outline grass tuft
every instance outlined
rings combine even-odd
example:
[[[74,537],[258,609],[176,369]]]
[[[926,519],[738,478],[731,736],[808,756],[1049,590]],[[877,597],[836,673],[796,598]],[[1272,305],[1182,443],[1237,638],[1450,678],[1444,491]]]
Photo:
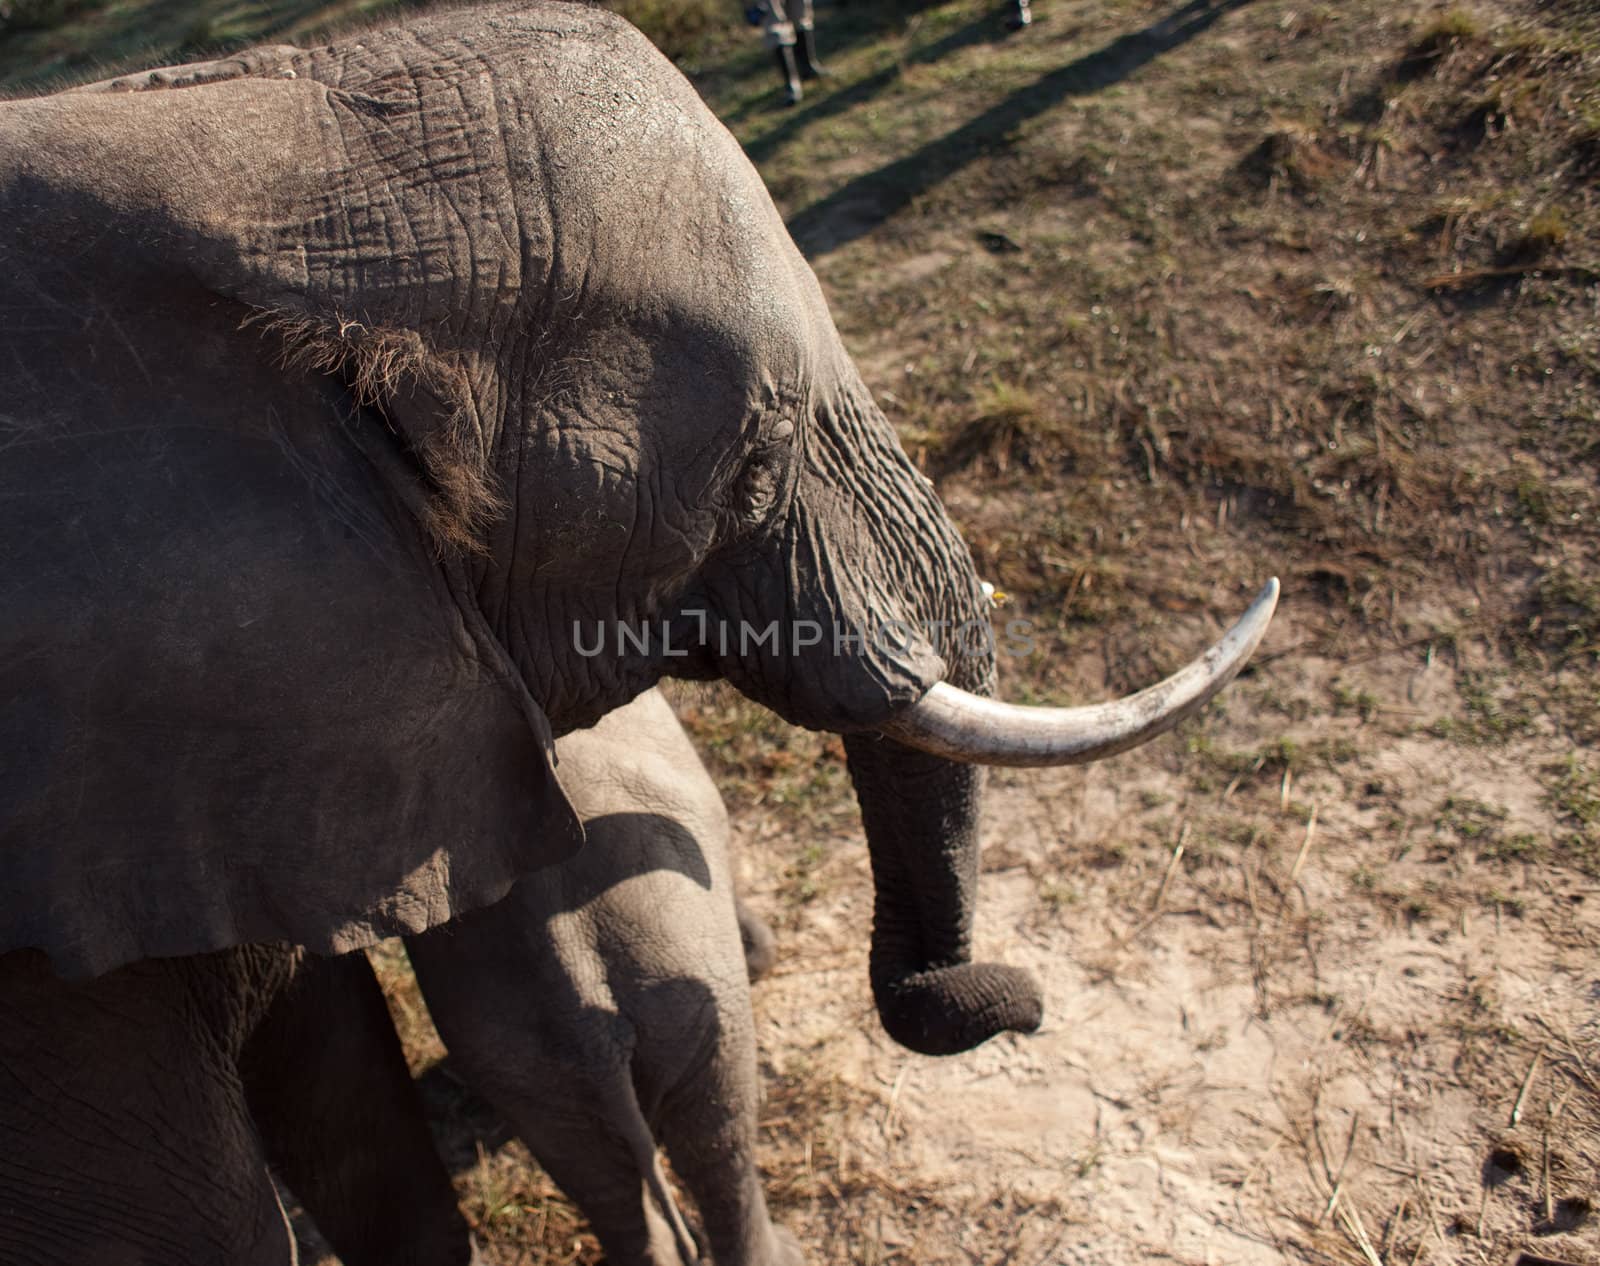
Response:
[[[1271,192],[1283,188],[1303,197],[1312,196],[1345,169],[1345,165],[1321,147],[1314,136],[1290,130],[1276,130],[1264,137],[1241,161],[1237,170],[1242,181],[1250,187]]]
[[[1600,660],[1600,578],[1569,564],[1562,564],[1545,572],[1538,581],[1531,598],[1528,631],[1538,642],[1558,653],[1563,660]]]
[[[1557,815],[1565,830],[1553,851],[1554,857],[1591,876],[1600,877],[1600,766],[1573,753],[1546,768],[1546,796],[1548,805]]]
[[[607,6],[634,24],[668,57],[679,62],[702,57],[713,43],[727,38],[734,29],[736,7],[724,0],[609,0]]]
[[[1532,217],[1523,232],[1511,242],[1503,254],[1504,262],[1510,264],[1529,264],[1542,262],[1560,251],[1571,235],[1571,227],[1566,217],[1559,210],[1546,210]]]
[[[994,380],[976,403],[976,415],[936,441],[928,453],[930,469],[940,479],[964,470],[1005,474],[1015,466],[1024,470],[1041,470],[1071,456],[1073,444],[1070,429],[1048,414],[1038,397],[1029,389]]]
[[[1486,31],[1477,17],[1462,8],[1452,8],[1419,33],[1395,67],[1395,77],[1403,81],[1435,73],[1443,62],[1453,53],[1466,46],[1482,42]]]

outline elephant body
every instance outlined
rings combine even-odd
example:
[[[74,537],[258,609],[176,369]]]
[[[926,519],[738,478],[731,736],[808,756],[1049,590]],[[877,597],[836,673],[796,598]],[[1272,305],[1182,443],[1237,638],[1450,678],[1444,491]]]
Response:
[[[753,1154],[759,1093],[745,944],[768,938],[760,922],[737,909],[727,856],[728,822],[721,798],[665,700],[652,691],[588,729],[558,742],[560,775],[585,823],[589,844],[574,860],[526,876],[502,902],[408,940],[408,949],[431,1013],[459,1072],[512,1122],[537,1159],[584,1211],[615,1266],[793,1266],[799,1251],[770,1222]],[[669,1193],[657,1156],[658,1139],[699,1209],[706,1240],[702,1257]]]
[[[504,900],[407,941],[428,1006],[461,1074],[512,1123],[536,1157],[584,1211],[616,1266],[794,1266],[799,1248],[770,1222],[754,1159],[758,1086],[748,980],[771,962],[771,934],[733,895],[724,804],[667,703],[654,691],[557,743],[562,778],[590,836],[578,857],[524,877]],[[0,959],[0,1061],[13,1091],[0,1100],[0,1152],[18,1166],[0,1174],[0,1242],[19,1266],[151,1262],[280,1263],[286,1259],[285,1221],[266,1168],[274,1165],[348,1266],[465,1266],[472,1250],[371,971],[361,953],[325,958],[267,945],[130,965],[89,982],[62,982],[31,952]],[[703,1252],[670,1193],[656,1152],[663,1143],[701,1215]],[[62,1231],[37,1241],[28,1232],[33,1221]]]
[[[382,995],[363,954],[322,959],[287,947],[266,945],[133,964],[88,982],[62,982],[37,952],[0,957],[0,1259],[11,1266],[285,1266],[294,1247],[268,1168],[268,1159],[319,1217],[320,1228],[351,1266],[468,1266],[472,1248],[447,1174],[438,1158]]]

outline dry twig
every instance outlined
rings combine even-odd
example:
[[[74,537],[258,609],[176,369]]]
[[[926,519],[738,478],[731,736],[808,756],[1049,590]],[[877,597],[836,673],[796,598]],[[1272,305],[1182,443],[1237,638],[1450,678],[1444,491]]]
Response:
[[[1290,884],[1297,882],[1313,841],[1316,829],[1318,817],[1318,806],[1313,806],[1307,822],[1304,837],[1289,876]]]
[[[1542,1045],[1532,1058],[1528,1070],[1522,1082],[1510,1115],[1509,1124],[1513,1129],[1519,1124],[1525,1100],[1530,1088],[1544,1053],[1544,1048]]]
[[[1167,892],[1168,888],[1182,858],[1190,832],[1190,823],[1186,818],[1181,825],[1174,848],[1152,903],[1152,909],[1159,910]]]

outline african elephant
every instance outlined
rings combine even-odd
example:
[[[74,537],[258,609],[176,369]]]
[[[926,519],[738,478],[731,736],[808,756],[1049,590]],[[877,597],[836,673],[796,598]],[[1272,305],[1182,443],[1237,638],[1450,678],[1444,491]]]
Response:
[[[308,51],[271,50],[227,68],[0,103],[0,397],[6,452],[0,471],[0,751],[0,954],[45,955],[65,1009],[76,983],[130,968],[160,991],[197,957],[275,942],[338,954],[493,903],[523,874],[571,856],[582,828],[550,765],[553,737],[592,723],[666,676],[724,679],[793,723],[843,733],[877,885],[870,980],[886,1030],[912,1049],[946,1054],[1040,1022],[1038,987],[1021,971],[970,961],[982,763],[1067,764],[1126,750],[1194,712],[1239,670],[1271,618],[1274,585],[1206,657],[1136,697],[1087,709],[1018,709],[992,702],[993,641],[943,632],[986,628],[987,602],[961,538],[854,371],[812,277],[747,160],[682,77],[630,26],[598,9],[550,2],[449,9]],[[281,1261],[281,1235],[223,1251],[193,1195],[221,1183],[264,1217],[271,1195],[251,1148],[189,1145],[243,1109],[224,1038],[162,1044],[213,1023],[203,1006],[161,1017],[157,1006],[103,1060],[137,1049],[150,1068],[151,1165],[129,1167],[119,1199],[86,1206],[63,1180],[30,1187],[36,1157],[92,1180],[98,1158],[0,1100],[0,1155],[26,1158],[0,1182],[0,1238],[24,1261],[53,1261],[42,1228],[76,1217],[74,1263],[127,1260],[133,1222],[152,1256],[173,1262]],[[3,1073],[93,1105],[110,1082],[92,1059],[66,1068],[8,1049]],[[0,956],[0,1009],[19,988],[48,1019],[49,985]]]
[[[408,940],[408,950],[431,1013],[459,1072],[512,1122],[539,1162],[585,1212],[612,1264],[774,1266],[800,1261],[798,1248],[771,1225],[753,1156],[759,1091],[744,942],[762,943],[769,934],[752,916],[737,917],[727,854],[728,821],[720,795],[665,700],[653,691],[558,743],[561,775],[585,824],[589,844],[574,860],[524,876],[505,900]],[[703,1257],[670,1193],[657,1158],[658,1138],[700,1211],[707,1251]]]
[[[560,773],[585,826],[589,844],[575,859],[525,876],[500,902],[408,939],[409,954],[456,1071],[511,1121],[532,1152],[587,1214],[612,1263],[757,1265],[799,1262],[799,1248],[770,1222],[753,1156],[758,1091],[749,984],[771,966],[773,934],[733,891],[728,852],[729,821],[720,794],[665,699],[651,690],[596,724],[557,741]],[[400,1245],[422,1245],[405,1260],[455,1262],[471,1250],[448,1183],[436,1182],[437,1162],[419,1153],[415,1107],[372,1070],[395,1062],[355,1044],[366,1027],[342,1022],[345,1014],[366,1015],[371,973],[351,970],[319,975],[320,986],[286,1017],[280,1002],[244,1060],[247,1097],[268,1130],[269,1154],[347,1266],[390,1266]],[[670,1191],[656,1154],[659,1138],[699,1208],[706,1239],[703,1254]],[[302,1062],[307,1049],[319,1052],[313,1080],[320,1100],[302,1111],[303,1087],[275,1074],[275,1061]],[[335,966],[366,964],[358,953],[324,961]],[[318,1044],[307,1029],[325,1030],[332,1040]]]

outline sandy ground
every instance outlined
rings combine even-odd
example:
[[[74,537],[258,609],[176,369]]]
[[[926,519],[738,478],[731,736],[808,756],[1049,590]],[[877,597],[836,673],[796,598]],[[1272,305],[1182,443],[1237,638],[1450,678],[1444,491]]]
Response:
[[[782,872],[786,842],[746,838],[743,856],[755,902],[789,925],[785,960],[757,993],[763,1054],[774,1077],[835,1075],[850,1092],[802,1141],[780,1122],[772,1131],[779,1150],[801,1144],[814,1159],[809,1201],[790,1199],[786,1216],[822,1261],[997,1262],[1512,1261],[1519,1250],[1570,1263],[1600,1262],[1596,1199],[1600,1048],[1600,885],[1582,875],[1516,863],[1486,863],[1437,820],[1442,803],[1503,805],[1502,831],[1553,831],[1534,772],[1562,752],[1554,736],[1491,749],[1470,748],[1383,722],[1278,726],[1259,712],[1262,699],[1325,693],[1336,664],[1283,658],[1237,688],[1226,717],[1202,725],[1208,741],[1247,750],[1269,733],[1312,741],[1342,730],[1355,753],[1298,777],[1262,773],[1200,792],[1182,773],[1181,738],[1091,769],[995,777],[980,918],[979,955],[1029,967],[1045,983],[1047,1021],[1036,1036],[1003,1038],[972,1054],[940,1061],[902,1053],[877,1031],[864,985],[869,899],[862,845],[842,836],[811,880],[819,893],[794,918],[765,876]],[[1367,663],[1369,685],[1412,697],[1448,712],[1447,672],[1411,651]],[[1292,617],[1276,629],[1266,653],[1294,642]],[[746,837],[758,835],[759,810],[735,810]]]

